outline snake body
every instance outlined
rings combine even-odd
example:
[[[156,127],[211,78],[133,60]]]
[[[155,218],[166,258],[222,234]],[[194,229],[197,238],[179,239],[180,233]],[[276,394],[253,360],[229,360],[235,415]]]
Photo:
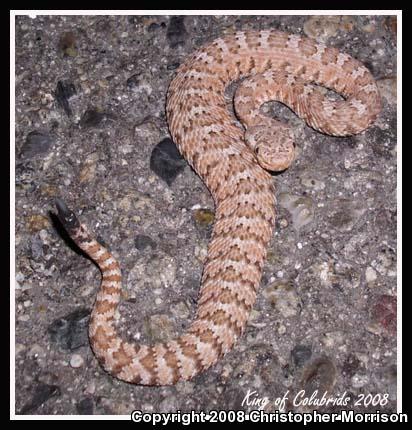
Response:
[[[272,30],[233,33],[217,39],[195,52],[179,68],[169,87],[166,111],[171,134],[181,153],[204,181],[215,201],[215,222],[202,277],[196,317],[183,335],[169,342],[150,345],[129,342],[120,338],[116,330],[114,317],[121,295],[121,271],[118,263],[109,252],[98,243],[61,200],[57,201],[59,217],[72,238],[99,266],[102,272],[102,281],[92,313],[89,328],[90,343],[98,360],[107,372],[123,381],[145,385],[169,385],[181,380],[188,380],[209,367],[230,350],[244,330],[255,299],[275,218],[275,200],[272,175],[267,171],[287,169],[294,157],[293,134],[289,127],[260,113],[260,106],[268,100],[277,100],[287,105],[310,126],[324,133],[336,136],[351,135],[363,131],[373,123],[380,110],[379,92],[371,73],[360,63],[348,55],[309,39]],[[235,110],[245,129],[240,127],[228,110],[225,98],[225,89],[230,83],[242,79],[235,96]],[[322,95],[317,86],[329,88],[343,96],[342,100],[333,101]]]

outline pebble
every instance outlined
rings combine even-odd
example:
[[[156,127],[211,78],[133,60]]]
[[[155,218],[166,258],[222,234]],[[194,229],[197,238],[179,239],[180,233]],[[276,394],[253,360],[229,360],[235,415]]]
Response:
[[[15,279],[16,283],[20,284],[24,281],[25,277],[25,275],[21,272],[17,272],[15,275]]]
[[[206,245],[204,246],[199,246],[197,245],[195,246],[194,255],[198,261],[202,264],[204,264],[206,260],[207,256],[207,249]]]
[[[190,314],[190,310],[186,302],[182,301],[179,301],[179,302],[172,304],[170,307],[172,313],[180,318],[188,318]]]
[[[75,57],[77,56],[76,45],[76,37],[74,33],[70,31],[62,34],[59,41],[59,46],[63,53],[67,56],[71,57]]]
[[[325,333],[324,334],[321,338],[321,343],[325,348],[329,348],[330,349],[342,344],[344,341],[344,337],[341,331],[333,331],[333,332],[329,332]]]
[[[214,222],[215,216],[214,211],[213,211],[209,209],[198,209],[194,211],[194,218],[197,225],[200,228],[210,227]]]
[[[337,199],[329,204],[327,215],[328,213],[328,220],[331,225],[337,229],[342,232],[347,232],[352,230],[356,224],[367,210],[367,207],[360,203],[354,201],[343,199]]]
[[[284,318],[288,318],[293,316],[297,314],[300,306],[300,301],[295,289],[293,282],[288,282],[283,280],[281,281],[276,281],[267,286],[263,291],[263,295],[271,304],[277,310],[281,313]]]
[[[299,230],[306,225],[312,222],[314,218],[314,204],[312,199],[308,197],[304,196],[299,196],[288,193],[281,193],[278,198],[278,201],[280,205],[289,211],[292,216],[293,227],[297,230]]]
[[[301,182],[305,187],[313,189],[315,191],[320,191],[324,189],[325,189],[325,183],[322,181],[317,179],[310,174],[308,173],[309,174],[304,174],[302,178],[301,177]]]
[[[86,283],[79,288],[79,292],[81,297],[87,297],[91,295],[95,294],[96,287],[94,285],[87,283]]]
[[[73,354],[70,360],[70,366],[73,368],[78,368],[83,366],[84,362],[84,360],[82,356],[78,354]]]
[[[176,62],[168,64],[166,68],[168,69],[166,70],[176,70],[180,65],[180,63],[179,62]]]
[[[375,270],[371,267],[367,267],[366,271],[365,272],[365,279],[368,284],[373,283],[377,278],[377,274]]]
[[[321,16],[313,16],[308,19],[304,24],[303,30],[306,35],[317,40],[317,41],[325,43],[332,37],[336,35],[339,30],[348,32],[352,30],[354,26],[354,19],[349,16],[344,16],[336,15],[332,16],[325,15]]]
[[[21,352],[25,351],[26,348],[25,345],[24,345],[20,343],[16,343],[15,346],[15,354],[16,356],[20,354]]]
[[[82,183],[87,183],[91,182],[95,178],[97,170],[97,165],[99,157],[99,156],[97,152],[92,152],[94,153],[89,154],[83,162],[82,165],[79,175],[79,182]]]
[[[156,144],[159,140],[162,134],[162,132],[159,127],[156,119],[151,117],[147,117],[142,121],[136,124],[133,131],[134,137],[139,144],[145,145],[149,145],[151,146]]]
[[[148,288],[148,283],[153,292],[159,290],[161,295],[165,295],[165,289],[171,286],[175,282],[177,269],[176,263],[175,259],[163,253],[159,253],[159,255],[156,255],[147,262],[138,261],[130,271],[127,280],[127,285],[133,285],[133,291],[143,291]]]
[[[395,36],[397,32],[397,17],[395,16],[388,16],[385,22],[385,25]]]
[[[336,275],[334,269],[334,265],[329,262],[324,261],[314,265],[314,273],[318,273],[320,280],[324,286],[330,286],[334,283],[336,279]]]
[[[356,388],[360,388],[366,386],[369,382],[369,377],[366,375],[355,374],[351,379],[351,383],[352,387]]]
[[[383,294],[378,297],[372,309],[371,315],[372,317],[372,323],[379,326],[383,329],[390,334],[395,335],[397,330],[397,298],[394,296]]]
[[[50,227],[50,219],[45,216],[41,214],[33,214],[28,217],[26,223],[27,230],[31,233],[35,233],[48,228]]]
[[[277,331],[280,336],[284,335],[286,333],[287,329],[285,325],[284,324],[280,324],[278,327]]]
[[[132,90],[139,87],[140,83],[140,79],[139,74],[134,74],[128,78],[126,82],[127,87]]]
[[[281,218],[278,220],[278,224],[281,229],[287,228],[289,224],[289,223],[286,218]]]
[[[392,77],[384,78],[378,80],[377,83],[379,90],[380,94],[385,98],[388,103],[394,106],[396,106],[397,100],[397,81],[396,76]]]
[[[153,342],[164,342],[171,339],[175,335],[176,335],[174,323],[172,319],[168,315],[164,314],[157,314],[151,316],[146,322],[145,327],[147,334]]]
[[[31,348],[29,349],[28,354],[29,357],[40,358],[45,358],[46,356],[46,351],[41,346],[37,344],[33,344]]]
[[[129,213],[131,208],[132,202],[131,196],[129,195],[127,195],[122,198],[121,199],[118,205],[118,208],[122,210],[123,212],[128,213]]]
[[[386,275],[388,271],[388,269],[392,267],[390,266],[395,266],[395,258],[392,250],[384,249],[378,254],[376,259],[372,261],[372,266],[373,264],[374,269],[382,275]]]
[[[93,381],[89,381],[91,382],[88,382],[86,387],[84,391],[84,394],[89,395],[93,395],[95,393],[96,389],[96,383]]]
[[[24,280],[24,276],[21,272],[17,272],[14,281],[14,287],[16,290],[20,290],[22,287],[21,285]]]

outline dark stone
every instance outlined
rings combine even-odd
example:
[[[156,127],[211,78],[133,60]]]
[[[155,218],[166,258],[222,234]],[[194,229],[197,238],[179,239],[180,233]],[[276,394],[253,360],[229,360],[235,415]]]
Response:
[[[59,344],[63,349],[71,351],[75,350],[83,346],[88,345],[88,326],[90,315],[90,310],[81,308],[61,318],[54,320],[52,324],[49,326],[48,331],[52,341]]]
[[[133,89],[137,87],[139,84],[139,74],[135,74],[133,75],[127,79],[126,84],[129,89]]]
[[[170,138],[165,138],[153,149],[150,160],[150,169],[166,182],[170,186],[179,173],[181,172],[186,164],[186,162],[179,152],[176,146]]]
[[[305,390],[305,396],[309,397],[316,391],[319,398],[326,392],[330,392],[336,381],[336,368],[333,362],[327,357],[321,357],[316,359],[304,367],[304,369],[302,373],[301,388]]]
[[[175,62],[175,63],[168,64],[166,68],[168,69],[166,70],[173,70],[177,69],[180,65],[180,63],[179,62]]]
[[[367,132],[367,140],[372,149],[374,154],[378,156],[388,160],[392,158],[396,157],[394,150],[397,141],[396,132],[396,120],[394,120],[388,130],[382,130],[377,127],[371,127]]]
[[[142,251],[145,249],[149,246],[154,250],[157,246],[156,242],[148,236],[146,235],[140,234],[138,235],[137,235],[134,241],[136,249],[140,250],[138,251]]]
[[[94,403],[92,398],[90,397],[84,397],[76,406],[77,412],[81,415],[93,415],[94,411]]]
[[[81,119],[80,122],[81,127],[85,128],[96,127],[102,122],[105,117],[105,113],[100,112],[95,109],[91,108],[86,110]]]
[[[354,354],[350,354],[345,360],[343,364],[342,370],[342,374],[350,378],[355,375],[360,366],[361,362],[360,361]]]
[[[375,304],[372,309],[372,319],[382,327],[390,334],[395,335],[397,330],[397,298],[394,296],[384,294],[379,296]]]
[[[185,16],[177,16],[171,18],[167,31],[166,35],[169,42],[170,48],[175,48],[180,45],[184,45],[186,39],[188,34],[184,24]]]
[[[388,231],[392,228],[396,228],[397,222],[397,216],[396,207],[388,209],[380,208],[376,213],[374,218],[376,226],[377,231]]]
[[[30,247],[32,259],[35,261],[39,261],[40,260],[44,257],[44,253],[43,242],[39,236],[35,235],[31,237],[30,242]]]
[[[150,24],[148,28],[148,32],[153,32],[157,30],[160,26],[160,24],[154,22]]]
[[[42,131],[31,131],[27,136],[20,153],[21,157],[27,159],[32,158],[38,155],[44,154],[48,152],[52,144],[53,140],[50,135],[46,132]]]
[[[69,117],[72,116],[72,111],[68,100],[76,93],[76,89],[73,83],[69,81],[58,81],[54,95],[58,103],[64,110]]]
[[[305,364],[311,357],[312,355],[312,348],[306,345],[296,345],[291,352],[291,356],[294,366],[298,367],[298,368]]]
[[[35,387],[33,396],[31,400],[24,405],[20,411],[20,414],[31,414],[37,410],[40,406],[52,397],[56,396],[60,396],[61,392],[59,387],[55,385],[51,385],[40,383]]]
[[[128,18],[127,19],[130,24],[137,25],[141,24],[144,21],[142,20],[146,17],[140,16],[128,16]]]

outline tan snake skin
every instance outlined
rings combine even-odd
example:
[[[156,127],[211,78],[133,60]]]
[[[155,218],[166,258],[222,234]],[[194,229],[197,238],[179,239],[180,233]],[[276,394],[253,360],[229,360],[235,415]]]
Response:
[[[270,30],[240,32],[217,39],[194,53],[179,69],[169,88],[167,99],[167,117],[172,137],[183,155],[203,180],[212,194],[216,205],[215,223],[202,278],[196,318],[182,336],[169,342],[149,346],[125,341],[118,336],[114,318],[121,294],[121,273],[119,265],[107,250],[95,241],[61,200],[57,199],[59,217],[72,238],[100,267],[103,277],[90,320],[89,337],[95,355],[105,370],[117,378],[131,383],[147,385],[167,385],[191,378],[212,365],[231,348],[244,330],[255,299],[275,218],[275,201],[272,175],[265,169],[278,171],[287,168],[294,159],[293,134],[287,126],[260,114],[259,107],[266,101],[277,100],[289,106],[313,128],[330,135],[341,136],[359,133],[372,124],[380,110],[380,98],[374,79],[366,68],[348,55],[305,38]],[[224,91],[228,84],[245,77],[235,95],[235,111],[247,131],[242,130],[227,108]],[[345,100],[332,101],[324,97],[316,85],[327,87],[342,95]]]

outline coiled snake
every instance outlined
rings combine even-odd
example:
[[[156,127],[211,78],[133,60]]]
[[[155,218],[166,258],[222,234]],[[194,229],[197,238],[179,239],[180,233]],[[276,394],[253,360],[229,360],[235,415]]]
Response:
[[[277,100],[287,105],[310,126],[323,133],[338,136],[352,135],[361,132],[371,125],[380,111],[380,97],[374,78],[363,65],[348,55],[309,39],[272,30],[239,32],[217,39],[192,54],[178,70],[169,87],[167,98],[167,117],[171,134],[181,153],[204,181],[215,201],[215,222],[202,277],[196,318],[183,335],[166,343],[147,345],[127,342],[118,336],[113,318],[121,296],[121,271],[118,263],[108,251],[100,245],[61,200],[57,200],[59,218],[75,243],[97,263],[102,273],[102,281],[92,313],[89,328],[90,343],[97,358],[105,370],[117,378],[131,383],[147,385],[166,385],[189,379],[208,368],[231,349],[244,330],[255,299],[275,218],[275,200],[272,175],[267,170],[280,171],[286,169],[294,159],[294,147],[292,131],[288,126],[261,114],[259,110],[262,104],[270,100]],[[235,97],[235,110],[246,131],[238,125],[227,109],[224,92],[228,84],[245,77],[238,88]],[[322,95],[316,85],[323,86],[343,95],[344,100],[333,101]]]

